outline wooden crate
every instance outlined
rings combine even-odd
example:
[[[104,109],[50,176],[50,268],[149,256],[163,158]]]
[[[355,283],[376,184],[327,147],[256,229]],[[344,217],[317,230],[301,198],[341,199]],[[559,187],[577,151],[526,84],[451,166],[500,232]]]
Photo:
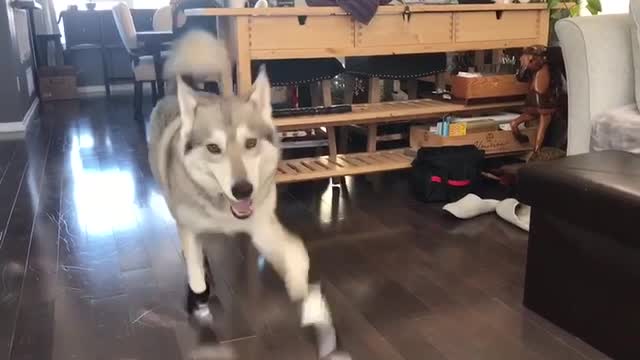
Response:
[[[39,76],[40,98],[44,101],[75,99],[78,98],[76,72],[74,68],[70,66],[55,66],[53,67],[40,67],[38,72]]]
[[[415,149],[422,147],[436,147],[447,146],[476,145],[479,149],[484,150],[487,155],[506,153],[511,153],[531,151],[533,148],[533,142],[537,128],[527,128],[521,132],[529,138],[529,142],[521,143],[516,139],[510,131],[493,131],[469,134],[462,136],[444,137],[429,132],[429,126],[412,126],[410,133],[410,146]]]
[[[469,78],[467,77],[453,76],[451,79],[452,93],[454,97],[458,99],[471,100],[520,96],[526,96],[528,89],[528,83],[520,82],[516,80],[515,75],[485,75],[487,76]]]

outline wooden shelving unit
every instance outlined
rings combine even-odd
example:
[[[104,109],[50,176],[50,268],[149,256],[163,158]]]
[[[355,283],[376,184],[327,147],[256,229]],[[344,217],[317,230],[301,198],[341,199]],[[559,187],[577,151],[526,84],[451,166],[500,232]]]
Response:
[[[486,50],[521,47],[547,43],[549,32],[549,10],[546,4],[437,5],[382,6],[371,23],[366,26],[355,21],[339,7],[310,7],[254,9],[222,9],[216,8],[190,9],[185,12],[187,16],[218,16],[218,35],[226,41],[231,57],[235,63],[237,92],[241,95],[249,94],[252,88],[251,65],[253,61],[266,60],[388,55]],[[314,116],[306,116],[275,119],[276,127],[281,131],[325,127],[330,133],[336,126],[381,124],[432,118],[451,113],[456,114],[508,109],[522,106],[523,102],[507,102],[473,105],[466,105],[434,100],[417,100],[411,101],[354,105],[352,113]],[[337,154],[335,142],[329,144],[331,156],[283,161],[278,169],[278,181],[284,183],[322,178],[361,174],[406,168],[410,166],[411,156],[405,155],[404,150],[382,151],[356,154]]]

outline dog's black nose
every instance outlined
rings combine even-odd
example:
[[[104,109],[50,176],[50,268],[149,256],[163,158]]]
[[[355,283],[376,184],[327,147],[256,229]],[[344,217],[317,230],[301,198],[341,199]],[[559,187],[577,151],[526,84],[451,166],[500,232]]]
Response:
[[[251,183],[245,180],[237,182],[233,185],[231,190],[233,195],[236,199],[241,200],[249,198],[252,194],[253,190],[253,187]]]

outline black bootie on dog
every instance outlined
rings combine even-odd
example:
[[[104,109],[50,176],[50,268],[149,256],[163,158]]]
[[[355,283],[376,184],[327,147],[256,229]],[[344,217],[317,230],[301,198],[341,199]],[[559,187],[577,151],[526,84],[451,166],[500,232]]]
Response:
[[[203,293],[196,293],[192,291],[190,287],[187,287],[187,296],[186,309],[189,315],[196,320],[199,324],[209,324],[213,322],[212,314],[210,310],[209,305],[210,293],[208,285],[206,289]]]

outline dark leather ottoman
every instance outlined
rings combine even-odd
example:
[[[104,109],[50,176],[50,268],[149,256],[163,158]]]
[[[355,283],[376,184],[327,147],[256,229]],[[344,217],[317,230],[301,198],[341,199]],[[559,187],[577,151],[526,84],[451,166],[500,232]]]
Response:
[[[522,169],[519,175],[518,191],[520,200],[532,206],[532,211],[526,270],[524,301],[525,306],[615,359],[640,360],[640,156],[622,152],[609,151],[570,157],[558,161],[531,164]]]

